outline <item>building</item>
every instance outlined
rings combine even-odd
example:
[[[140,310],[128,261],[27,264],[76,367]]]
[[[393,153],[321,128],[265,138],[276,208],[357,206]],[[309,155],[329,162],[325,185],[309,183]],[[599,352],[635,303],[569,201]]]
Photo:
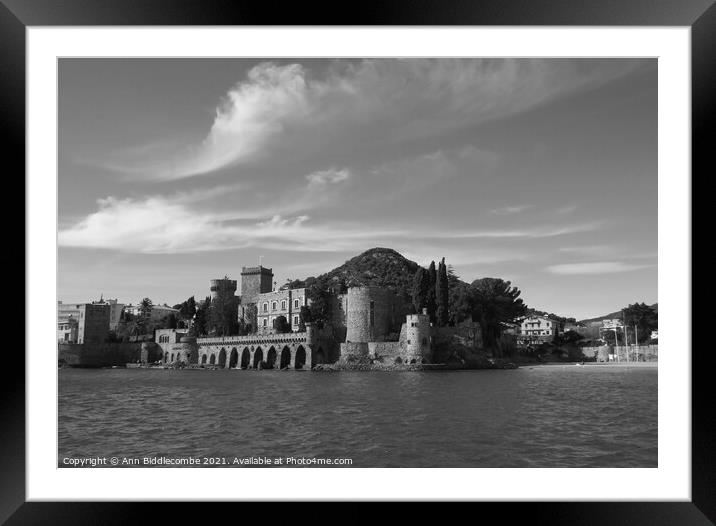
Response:
[[[165,305],[152,305],[149,322],[158,322],[171,314],[173,314],[178,317],[179,310]],[[140,316],[141,312],[141,304],[134,305],[130,304],[124,306],[124,311],[136,317]]]
[[[106,341],[108,335],[110,323],[110,308],[108,304],[104,303],[76,303],[68,304],[58,301],[57,305],[58,311],[58,340],[61,330],[63,341],[69,343],[101,343]],[[72,341],[73,332],[69,327],[74,322],[70,320],[76,320],[77,325],[76,330],[76,340]],[[64,340],[65,334],[68,334],[68,340]]]
[[[166,364],[183,362],[187,364],[191,363],[192,359],[190,346],[186,345],[182,340],[187,335],[188,329],[157,329],[155,332],[155,341],[161,349],[161,361]],[[194,357],[194,363],[196,363],[196,357]]]
[[[518,343],[522,344],[539,343],[553,340],[555,335],[559,334],[559,322],[543,316],[531,316],[523,319],[520,324]]]
[[[78,320],[71,316],[62,321],[58,321],[58,325],[57,336],[58,342],[67,343],[77,343],[78,335]]]
[[[116,331],[118,327],[125,304],[119,303],[117,299],[109,299],[105,300],[101,297],[99,301],[92,303],[99,304],[105,304],[109,305],[110,315],[109,326],[109,330]]]
[[[64,304],[58,301],[58,339],[61,327],[63,341],[69,343],[101,343],[106,341],[109,330],[110,310],[109,305],[105,304],[84,303],[76,304]],[[70,327],[76,322],[76,339],[73,340],[74,330]],[[68,334],[66,341],[65,334]]]
[[[298,289],[287,289],[258,294],[256,299],[257,305],[257,326],[258,332],[264,333],[273,331],[276,319],[280,316],[284,316],[290,326],[292,331],[295,332],[299,330],[300,320],[300,313],[301,307],[309,305],[309,301],[307,297],[307,292],[305,288]]]

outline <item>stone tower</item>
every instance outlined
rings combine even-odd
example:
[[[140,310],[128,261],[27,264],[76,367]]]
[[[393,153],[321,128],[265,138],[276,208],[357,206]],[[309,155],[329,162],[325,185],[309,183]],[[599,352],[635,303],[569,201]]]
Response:
[[[218,298],[234,298],[237,288],[237,281],[226,278],[222,279],[214,279],[210,281],[210,294],[212,301]]]
[[[241,278],[241,292],[242,304],[245,305],[256,303],[258,295],[264,293],[273,291],[273,274],[272,269],[259,266],[257,267],[242,267]]]
[[[360,286],[348,288],[346,311],[346,342],[366,342],[383,341],[390,330],[391,318],[391,310],[393,303],[390,291],[379,287]]]
[[[432,363],[431,330],[429,317],[425,308],[422,314],[414,314],[406,316],[406,354],[408,360],[415,359],[417,363]]]

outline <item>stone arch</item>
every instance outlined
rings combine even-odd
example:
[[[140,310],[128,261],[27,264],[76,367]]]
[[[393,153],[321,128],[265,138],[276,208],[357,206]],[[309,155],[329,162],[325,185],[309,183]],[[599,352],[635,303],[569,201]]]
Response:
[[[233,348],[230,355],[229,364],[229,368],[236,368],[238,361],[238,352],[236,348]]]
[[[274,368],[277,358],[277,352],[274,346],[273,347],[272,345],[267,354],[266,362],[267,364],[267,368],[272,369]]]
[[[215,365],[216,361],[216,354],[214,353],[212,353],[210,357],[209,365]]]
[[[289,346],[284,346],[281,352],[280,359],[280,369],[284,369],[289,367],[291,362],[291,352]]]
[[[396,363],[394,364],[402,364],[403,362],[402,358],[401,357],[397,357],[394,362]]]
[[[227,358],[227,354],[225,348],[222,348],[219,353],[218,358],[218,363],[217,361],[218,366],[224,368],[226,365]]]
[[[245,347],[243,351],[242,352],[241,357],[240,368],[243,369],[247,369],[250,367],[251,361],[251,355],[250,351],[248,347]]]
[[[207,354],[203,354],[202,356],[202,360],[201,361],[202,365],[205,365],[207,362]]]
[[[306,362],[306,352],[303,346],[299,344],[299,346],[296,350],[294,361],[294,369],[302,369]]]
[[[263,350],[259,347],[258,346],[254,353],[253,366],[255,369],[259,368],[259,364],[263,361],[264,356],[263,355]]]
[[[170,360],[170,362],[174,362],[175,361],[174,358],[174,353],[171,353]]]
[[[169,354],[167,350],[164,354],[164,362],[167,363],[169,362]]]

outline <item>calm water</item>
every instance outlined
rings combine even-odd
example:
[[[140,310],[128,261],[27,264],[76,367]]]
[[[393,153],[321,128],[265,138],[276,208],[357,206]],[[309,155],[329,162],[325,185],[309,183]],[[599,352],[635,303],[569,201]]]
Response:
[[[367,372],[237,371],[109,369],[93,370],[59,369],[59,463],[63,457],[115,456],[122,457],[281,457],[352,458],[354,467],[657,467],[657,368],[564,365],[535,367],[499,371]]]

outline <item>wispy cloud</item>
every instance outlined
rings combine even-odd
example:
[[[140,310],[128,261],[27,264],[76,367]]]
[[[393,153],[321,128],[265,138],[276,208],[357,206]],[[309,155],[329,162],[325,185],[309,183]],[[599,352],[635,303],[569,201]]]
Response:
[[[549,226],[530,228],[503,229],[485,230],[463,231],[456,231],[431,234],[437,237],[450,238],[455,239],[500,238],[545,238],[561,236],[598,230],[605,224],[601,221],[592,222],[572,225],[564,227],[556,226]]]
[[[490,213],[497,215],[509,215],[518,214],[533,207],[533,205],[515,205],[513,206],[507,206],[491,210]]]
[[[328,224],[311,224],[307,215],[292,217],[275,216],[248,219],[253,213],[202,212],[193,209],[184,202],[156,196],[143,199],[118,199],[110,197],[97,201],[100,209],[58,233],[58,242],[60,246],[142,253],[176,253],[224,250],[249,247],[260,247],[291,251],[347,251],[373,244],[377,240],[399,238],[406,235],[405,230],[364,229],[362,225],[343,224],[332,222]],[[239,218],[243,214],[247,218]]]
[[[343,182],[347,180],[351,177],[351,172],[345,168],[340,170],[333,168],[327,170],[314,172],[306,176],[310,187],[315,188],[322,188],[329,184],[335,184]]]
[[[629,264],[617,261],[603,261],[599,262],[590,262],[553,265],[546,268],[547,272],[554,274],[567,275],[582,275],[605,274],[619,273],[633,271],[648,268],[655,265],[647,265]]]
[[[409,141],[443,134],[522,112],[583,88],[596,86],[631,71],[635,64],[629,61],[599,62],[592,66],[568,60],[531,59],[366,59],[359,62],[335,61],[327,73],[320,78],[300,64],[261,63],[250,70],[245,78],[231,88],[216,109],[214,120],[201,143],[167,151],[168,138],[158,139],[158,148],[150,148],[151,158],[141,146],[123,158],[107,160],[106,167],[156,180],[179,179],[213,172],[232,165],[264,159],[278,151],[305,157],[325,150],[327,142],[339,141],[357,148]],[[156,151],[164,152],[157,161]]]
[[[570,205],[559,208],[558,207],[555,211],[556,214],[561,215],[569,214],[577,210],[577,205]]]

